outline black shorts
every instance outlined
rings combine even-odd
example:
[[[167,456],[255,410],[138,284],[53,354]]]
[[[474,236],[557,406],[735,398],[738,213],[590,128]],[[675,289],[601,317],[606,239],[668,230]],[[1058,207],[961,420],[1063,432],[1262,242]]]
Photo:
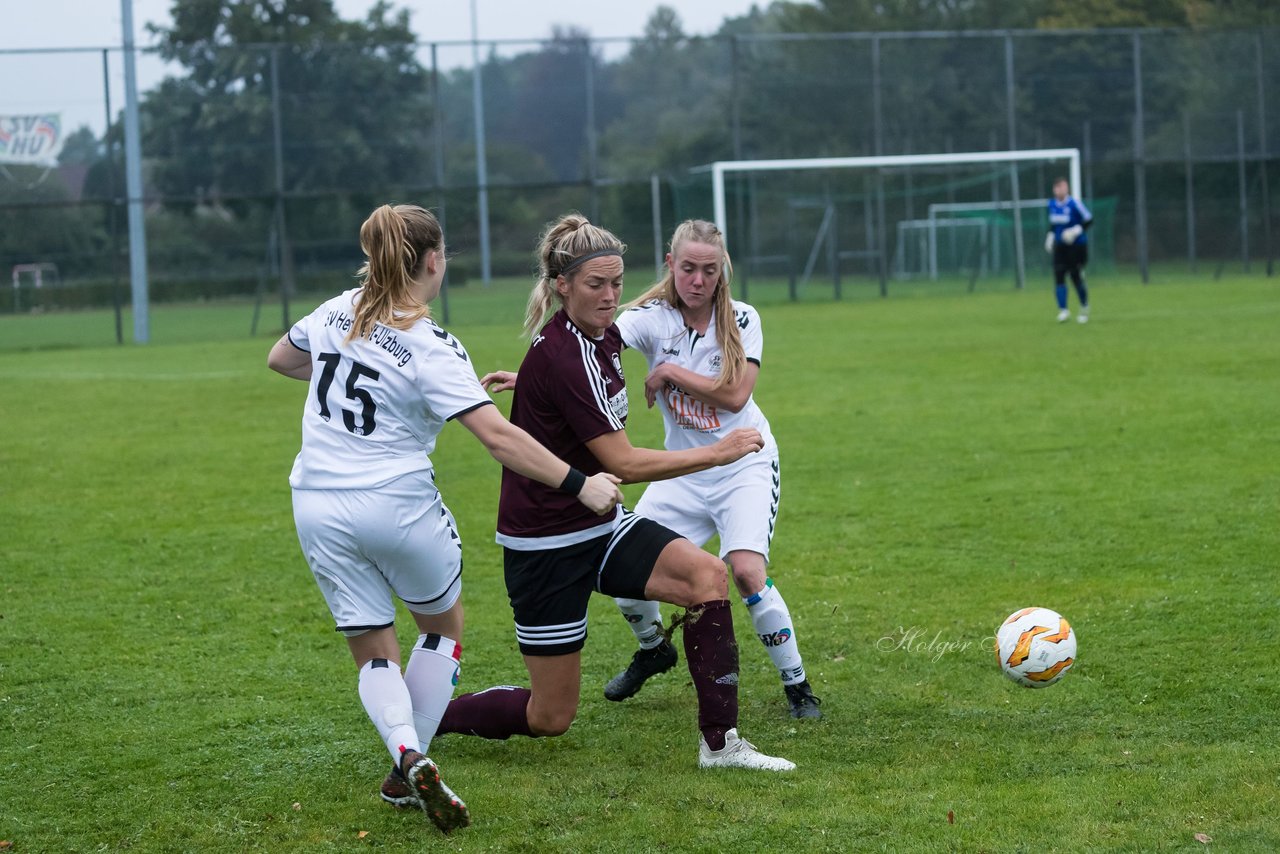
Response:
[[[1074,270],[1081,270],[1086,266],[1088,259],[1088,243],[1078,243],[1072,244],[1057,244],[1054,248],[1053,262],[1055,279],[1055,283],[1060,284],[1064,283],[1066,275]]]
[[[647,583],[663,549],[681,536],[658,523],[626,511],[619,526],[611,533],[574,545],[528,552],[504,547],[504,575],[514,617],[520,651],[525,655],[544,656],[568,654],[583,648],[587,634],[587,604],[593,590],[615,597],[643,599]]]

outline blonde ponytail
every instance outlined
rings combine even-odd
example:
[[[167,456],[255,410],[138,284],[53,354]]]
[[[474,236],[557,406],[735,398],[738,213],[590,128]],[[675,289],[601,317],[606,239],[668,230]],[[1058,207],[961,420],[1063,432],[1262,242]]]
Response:
[[[414,296],[415,280],[429,251],[443,251],[443,235],[438,221],[430,211],[414,205],[382,205],[371,213],[360,228],[360,245],[367,259],[357,272],[360,282],[353,325],[345,339],[349,341],[369,335],[377,324],[406,330],[419,320],[430,316],[429,307]]]

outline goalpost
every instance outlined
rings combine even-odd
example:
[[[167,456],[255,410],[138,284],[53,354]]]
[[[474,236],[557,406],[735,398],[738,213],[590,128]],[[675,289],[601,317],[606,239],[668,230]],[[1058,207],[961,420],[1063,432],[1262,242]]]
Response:
[[[714,221],[728,240],[729,220],[726,197],[727,177],[769,172],[806,172],[858,170],[881,175],[897,170],[909,174],[912,168],[930,169],[985,165],[996,170],[1008,167],[1007,196],[989,205],[987,209],[1006,210],[1013,216],[1011,240],[1018,288],[1025,282],[1027,252],[1022,219],[1024,208],[1045,205],[1042,187],[1026,198],[1021,191],[1017,167],[1051,163],[1063,163],[1074,194],[1082,187],[1080,150],[1076,148],[1039,149],[845,157],[718,161],[692,171],[710,173]],[[886,234],[895,231],[891,223],[885,221],[883,182],[880,182],[878,223],[875,239],[879,246],[864,253],[877,256],[881,280],[881,292],[885,292],[889,261]],[[928,216],[935,224],[922,223],[905,228],[924,228],[928,240],[936,240],[936,222],[939,213],[948,212],[945,206],[930,205]],[[930,261],[929,278],[937,278],[936,261]],[[810,255],[812,260],[825,234],[820,234]],[[925,249],[929,258],[936,258],[936,244]],[[912,217],[904,217],[902,221],[910,222]],[[868,225],[868,240],[872,237]]]
[[[31,276],[33,289],[43,288],[45,275],[49,274],[53,287],[59,286],[59,273],[57,265],[51,262],[39,262],[13,265],[11,272],[14,312],[21,311],[21,289],[25,273]]]

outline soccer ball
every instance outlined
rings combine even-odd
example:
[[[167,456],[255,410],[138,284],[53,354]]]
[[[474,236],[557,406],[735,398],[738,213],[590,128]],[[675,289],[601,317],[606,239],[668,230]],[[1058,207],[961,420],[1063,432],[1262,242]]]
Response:
[[[995,642],[996,658],[1004,674],[1013,681],[1026,687],[1039,688],[1054,684],[1063,677],[1075,662],[1077,647],[1075,635],[1067,620],[1053,610],[1035,607],[1019,610],[1008,617],[997,631]]]

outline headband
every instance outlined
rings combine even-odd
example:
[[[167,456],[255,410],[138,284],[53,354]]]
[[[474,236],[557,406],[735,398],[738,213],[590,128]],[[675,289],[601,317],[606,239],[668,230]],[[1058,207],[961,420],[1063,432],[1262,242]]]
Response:
[[[569,262],[556,276],[563,276],[577,268],[589,260],[601,257],[610,256],[615,256],[622,257],[622,250],[610,248],[591,252],[578,257]]]

